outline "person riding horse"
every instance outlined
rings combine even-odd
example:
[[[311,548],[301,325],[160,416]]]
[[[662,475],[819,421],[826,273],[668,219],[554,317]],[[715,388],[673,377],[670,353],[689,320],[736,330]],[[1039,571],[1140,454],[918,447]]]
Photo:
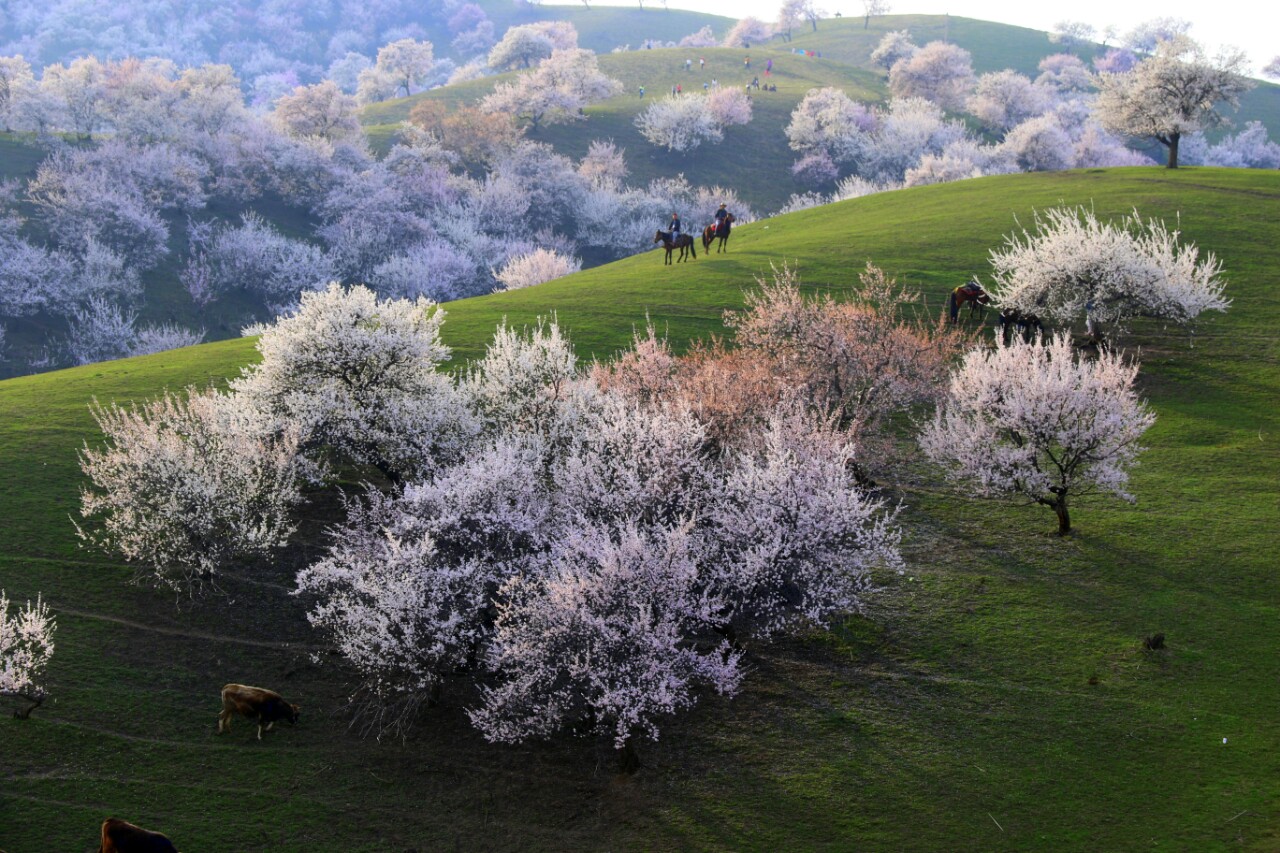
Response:
[[[666,232],[667,237],[671,242],[676,243],[681,232],[682,225],[678,213],[673,212]]]
[[[735,220],[734,216],[727,211],[727,205],[722,202],[714,215],[713,222],[704,229],[702,238],[704,247],[709,252],[711,243],[717,239],[721,240],[719,250],[724,252],[732,224]]]

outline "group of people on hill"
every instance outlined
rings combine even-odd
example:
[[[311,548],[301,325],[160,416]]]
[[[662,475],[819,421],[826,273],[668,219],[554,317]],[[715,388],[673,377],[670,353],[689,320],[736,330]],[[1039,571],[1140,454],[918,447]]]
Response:
[[[680,218],[678,212],[672,212],[670,220],[667,225],[667,230],[663,232],[669,242],[675,242],[682,232],[682,223]],[[721,203],[714,215],[712,224],[718,232],[729,214],[726,203]]]
[[[745,87],[749,93],[752,88],[758,91],[774,92],[778,91],[776,85],[768,84],[761,85],[759,76],[755,76]],[[704,93],[719,86],[719,80],[713,77],[710,82],[704,81],[702,87]],[[673,97],[684,93],[682,82],[672,85],[670,93]],[[766,63],[763,74],[767,77],[772,74],[773,66],[773,61],[771,57]],[[637,89],[639,99],[644,99],[646,95],[646,86],[640,85]],[[684,67],[687,72],[691,72],[693,60],[686,57]],[[698,58],[699,70],[705,70],[706,62],[705,58]],[[748,55],[744,60],[744,68],[750,70],[750,59]]]

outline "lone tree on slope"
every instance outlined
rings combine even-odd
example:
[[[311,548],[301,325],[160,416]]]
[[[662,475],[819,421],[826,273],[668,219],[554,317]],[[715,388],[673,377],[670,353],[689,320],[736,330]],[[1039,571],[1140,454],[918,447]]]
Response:
[[[1153,55],[1127,73],[1104,73],[1100,75],[1096,115],[1106,129],[1119,134],[1155,139],[1168,150],[1167,168],[1177,168],[1180,140],[1184,135],[1228,123],[1220,110],[1223,105],[1238,107],[1240,95],[1254,85],[1242,75],[1246,60],[1241,52],[1225,53],[1210,61],[1195,42],[1183,35],[1158,44]]]

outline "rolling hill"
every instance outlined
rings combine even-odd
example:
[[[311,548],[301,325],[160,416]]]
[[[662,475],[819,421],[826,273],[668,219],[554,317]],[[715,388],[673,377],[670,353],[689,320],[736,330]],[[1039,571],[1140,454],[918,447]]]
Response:
[[[253,358],[252,342],[237,340],[0,383],[0,585],[18,600],[42,591],[59,616],[58,650],[48,679],[53,697],[29,722],[0,719],[0,844],[11,853],[91,849],[100,819],[114,813],[165,830],[186,850],[829,849],[940,850],[1273,849],[1280,844],[1280,748],[1276,521],[1280,422],[1280,303],[1271,274],[1280,262],[1280,174],[1256,171],[1130,169],[996,177],[883,194],[746,226],[735,232],[729,253],[666,269],[653,252],[531,289],[452,303],[444,332],[459,361],[478,354],[501,316],[518,324],[555,310],[585,357],[621,348],[647,311],[677,344],[720,328],[719,317],[772,262],[796,263],[810,286],[840,290],[869,259],[924,290],[935,307],[950,286],[985,268],[985,253],[1034,208],[1061,202],[1091,204],[1103,216],[1129,212],[1179,219],[1185,236],[1224,259],[1232,310],[1202,326],[1192,349],[1186,335],[1142,325],[1129,342],[1142,345],[1142,390],[1159,416],[1132,485],[1139,502],[1079,507],[1075,536],[1059,541],[1044,510],[957,497],[922,468],[893,495],[905,501],[907,576],[888,579],[872,610],[838,627],[754,651],[743,695],[732,701],[711,698],[664,730],[636,777],[613,777],[598,746],[569,738],[514,748],[486,744],[465,722],[466,695],[448,694],[404,742],[363,740],[348,732],[340,709],[348,687],[336,666],[316,666],[302,603],[288,594],[294,568],[316,555],[334,506],[312,506],[301,542],[274,567],[239,566],[227,575],[221,594],[192,602],[129,585],[130,567],[77,547],[69,517],[77,503],[76,448],[95,439],[88,401],[144,399],[168,388],[219,381]],[[217,688],[231,680],[272,685],[303,704],[303,723],[257,743],[244,728],[216,737]],[[1164,632],[1167,651],[1143,652],[1142,636]]]
[[[779,38],[751,49],[659,49],[600,55],[600,69],[624,83],[623,94],[586,110],[587,121],[541,129],[529,137],[548,143],[567,156],[581,157],[592,139],[611,139],[626,150],[632,182],[641,183],[680,171],[696,184],[731,186],[761,214],[780,209],[790,195],[807,189],[792,178],[789,170],[796,154],[789,149],[783,132],[792,111],[810,88],[835,85],[857,100],[878,102],[887,97],[886,74],[870,62],[870,55],[887,31],[908,29],[919,44],[940,39],[951,41],[972,53],[975,71],[980,74],[1010,68],[1034,78],[1040,61],[1064,48],[1049,41],[1047,33],[1020,27],[952,16],[892,15],[873,18],[865,29],[862,17],[822,20],[816,32],[797,27],[789,43]],[[679,82],[686,91],[696,91],[713,78],[726,85],[740,86],[762,73],[765,60],[773,58],[778,93],[753,93],[754,117],[750,124],[727,129],[724,142],[685,153],[667,152],[643,139],[633,121],[646,104],[637,97],[637,87],[643,85],[650,97],[661,97]],[[394,140],[399,126],[419,100],[434,100],[452,106],[476,102],[509,74],[446,87],[366,107],[361,116],[375,150],[386,151]],[[1280,137],[1280,86],[1261,82],[1243,97],[1240,110],[1229,116],[1237,127],[1255,119],[1262,122],[1274,137]],[[1088,44],[1074,49],[1087,63],[1102,47]],[[795,49],[821,53],[821,58],[797,55]],[[697,58],[707,59],[707,71],[698,73]],[[692,74],[683,70],[686,58],[695,60]],[[753,57],[752,70],[742,68],[745,55]]]

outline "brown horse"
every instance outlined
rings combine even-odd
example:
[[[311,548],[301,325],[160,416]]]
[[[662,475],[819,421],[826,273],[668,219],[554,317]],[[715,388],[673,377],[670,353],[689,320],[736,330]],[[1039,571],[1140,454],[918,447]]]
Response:
[[[952,323],[957,322],[960,308],[967,302],[970,306],[970,316],[980,316],[983,307],[990,303],[990,297],[975,279],[971,279],[969,282],[952,290],[949,299],[949,316]]]
[[[702,231],[702,240],[705,252],[710,253],[710,244],[719,238],[719,244],[716,252],[727,252],[726,246],[731,230],[732,223],[737,219],[731,214],[727,214],[723,220],[709,225]]]
[[[680,253],[678,259],[679,263],[685,261],[687,254],[691,254],[696,259],[695,241],[692,236],[685,234],[679,234],[673,242],[669,233],[658,230],[653,240],[654,245],[661,242],[665,249],[665,259],[664,264],[671,264],[673,250],[679,249]]]

